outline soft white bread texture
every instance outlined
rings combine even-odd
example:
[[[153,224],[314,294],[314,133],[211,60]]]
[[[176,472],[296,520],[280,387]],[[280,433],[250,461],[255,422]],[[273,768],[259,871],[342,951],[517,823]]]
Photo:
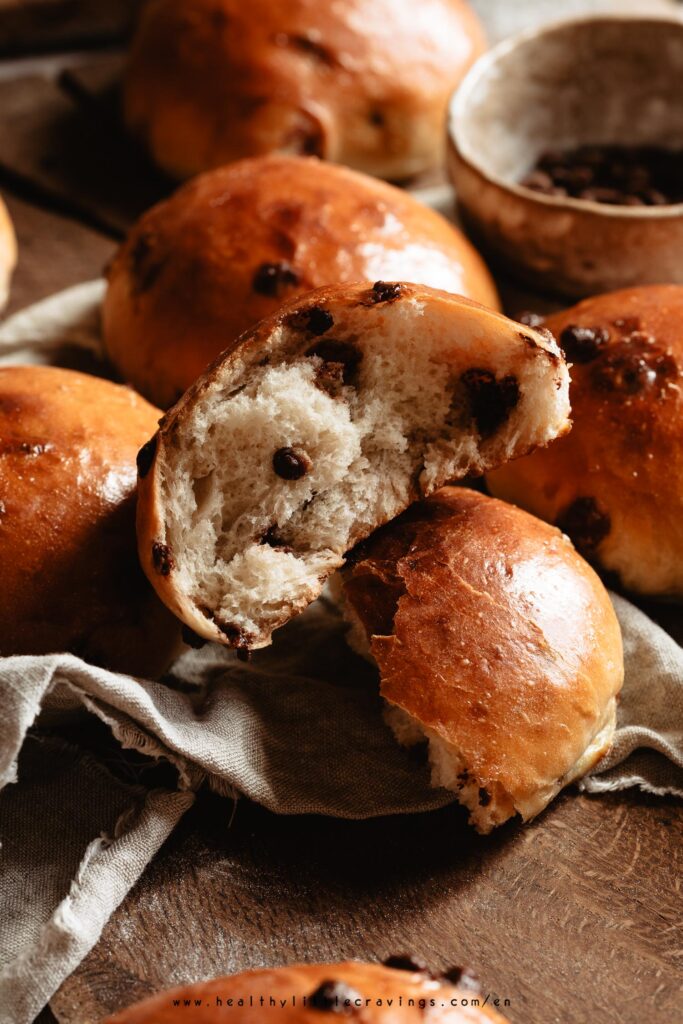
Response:
[[[465,488],[445,487],[371,536],[352,553],[343,574],[343,596],[356,650],[365,642],[367,652],[378,666],[388,722],[400,743],[410,746],[427,740],[433,785],[453,790],[479,832],[486,833],[518,813],[525,821],[538,814],[563,787],[586,773],[609,748],[615,727],[616,696],[623,682],[623,656],[619,625],[603,584],[562,533],[517,508]]]
[[[17,261],[17,246],[15,232],[7,208],[0,196],[0,311],[4,308],[9,298],[9,290],[11,277]]]
[[[555,342],[466,299],[414,285],[379,282],[324,288],[284,308],[245,335],[237,348],[215,363],[166,416],[141,461],[138,514],[139,553],[144,568],[166,605],[199,635],[236,647],[257,648],[270,644],[271,632],[318,596],[327,577],[344,562],[344,553],[382,524],[447,481],[482,472],[548,442],[568,429],[568,371]]]

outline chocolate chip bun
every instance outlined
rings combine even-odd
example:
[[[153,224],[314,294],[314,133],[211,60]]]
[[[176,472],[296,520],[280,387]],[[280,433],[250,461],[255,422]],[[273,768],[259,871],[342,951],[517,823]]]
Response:
[[[286,1024],[340,1017],[368,1024],[422,1024],[426,1017],[431,1021],[452,1024],[505,1024],[505,1019],[494,1009],[508,1001],[493,994],[483,995],[475,975],[458,967],[436,977],[409,957],[391,957],[387,966],[354,962],[300,965],[250,971],[183,986],[152,997],[109,1018],[102,1024],[173,1024],[184,1016],[182,1008],[189,1007],[192,1024],[212,1024],[229,1018],[237,1024],[261,1024],[264,1020]]]
[[[342,585],[347,614],[354,625],[355,645],[365,647],[378,666],[387,720],[399,741],[408,746],[427,740],[433,785],[453,789],[479,833],[487,833],[516,814],[526,821],[539,813],[565,785],[587,773],[609,748],[615,726],[615,699],[624,679],[620,627],[600,579],[559,531],[514,507],[465,488],[445,487],[373,535],[351,554]]]
[[[88,375],[51,367],[27,366],[0,369],[0,562],[3,571],[0,592],[0,656],[70,651],[106,667],[147,675],[162,671],[178,646],[178,627],[146,581],[136,558],[135,531],[136,452],[156,424],[159,412],[128,389]]]
[[[244,157],[279,152],[320,157],[392,180],[405,179],[440,164],[444,156],[446,100],[485,45],[479,22],[464,0],[420,0],[419,9],[404,0],[249,0],[151,0],[144,7],[129,57],[124,86],[124,113],[129,129],[145,143],[157,164],[179,180]]]
[[[637,287],[591,298],[547,320],[572,365],[571,401],[574,421],[571,433],[550,448],[498,470],[487,478],[491,492],[559,526],[589,560],[612,576],[628,591],[671,598],[683,597],[683,285]]]
[[[0,196],[0,310],[4,309],[9,297],[9,290],[11,277],[17,261],[17,245],[13,225],[6,207]]]
[[[555,342],[467,299],[415,285],[379,282],[324,288],[288,306],[245,335],[236,350],[218,360],[164,419],[157,435],[141,453],[138,516],[139,553],[143,567],[167,606],[200,636],[246,650],[270,644],[272,631],[318,596],[327,577],[343,563],[346,551],[413,501],[450,480],[479,472],[548,442],[568,428],[568,373]]]
[[[491,277],[477,252],[456,228],[405,192],[352,171],[312,159],[280,156],[243,161],[203,175],[145,214],[135,226],[111,266],[103,316],[105,348],[121,376],[157,404],[168,408],[221,352],[232,346],[239,335],[292,298],[323,285],[385,278],[410,280],[467,296],[495,308],[499,302]]]

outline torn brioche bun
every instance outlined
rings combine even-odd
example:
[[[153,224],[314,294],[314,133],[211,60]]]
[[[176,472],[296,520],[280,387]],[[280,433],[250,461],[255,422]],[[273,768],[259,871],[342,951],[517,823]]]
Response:
[[[478,20],[464,0],[420,0],[419,8],[401,0],[250,0],[151,0],[144,7],[130,51],[124,81],[124,116],[129,129],[144,143],[158,165],[173,178],[182,179],[241,158],[277,152],[298,155],[313,155],[392,180],[403,180],[444,163],[447,99],[486,45]]]
[[[0,311],[8,303],[11,277],[17,263],[17,242],[12,222],[6,206],[0,196]]]
[[[136,455],[142,441],[155,427],[160,412],[127,388],[82,373],[45,366],[19,366],[0,369],[0,561],[3,570],[0,591],[0,656],[70,652],[105,667],[142,675],[156,675],[166,667],[179,647],[179,626],[151,589],[138,564],[135,535]]]
[[[678,599],[683,598],[683,285],[655,285],[639,287],[593,297],[547,319],[547,327],[553,332],[571,364],[572,432],[554,446],[496,471],[487,478],[491,492],[562,528],[585,557],[615,580],[615,584],[635,593]]]
[[[168,607],[200,636],[239,648],[259,648],[271,643],[271,633],[318,596],[327,577],[343,563],[345,553],[377,527],[447,481],[483,471],[551,440],[568,429],[568,372],[553,340],[465,299],[416,285],[379,282],[324,288],[279,311],[243,337],[234,351],[218,360],[165,417],[156,436],[141,454],[138,517],[139,554],[145,571]]]
[[[603,583],[560,531],[512,506],[465,488],[444,487],[371,536],[353,552],[344,571],[342,587],[346,612],[354,627],[356,648],[363,644],[379,669],[381,694],[387,703],[386,719],[401,744],[427,742],[434,786],[450,789],[470,812],[470,822],[483,834],[518,814],[524,821],[536,816],[565,785],[586,774],[609,749],[615,727],[616,697],[624,680],[620,627]]]
[[[410,280],[460,294],[496,308],[499,302],[493,281],[477,251],[452,224],[405,192],[366,176],[310,158],[280,156],[246,160],[200,176],[146,213],[133,228],[109,269],[103,312],[103,331],[106,350],[119,375],[152,401],[165,408],[174,403],[217,356],[231,347],[243,332],[293,298],[321,286],[382,278]]]
[[[255,970],[185,985],[151,997],[107,1019],[103,1024],[174,1024],[182,1015],[178,1007],[191,1006],[191,1024],[213,1024],[229,1018],[237,1024],[259,1024],[266,1020],[286,1024],[318,1020],[332,1016],[351,1017],[368,1024],[422,1024],[427,1013],[429,1021],[453,1024],[504,1024],[504,1019],[493,1007],[504,1000],[482,995],[475,975],[467,969],[452,968],[441,975],[434,975],[422,965],[405,955],[387,959],[388,966],[351,961],[328,964],[305,964]]]

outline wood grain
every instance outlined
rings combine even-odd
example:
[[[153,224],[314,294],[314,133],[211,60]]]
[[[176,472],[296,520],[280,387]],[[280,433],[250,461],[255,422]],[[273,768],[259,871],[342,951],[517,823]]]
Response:
[[[488,840],[472,835],[456,807],[425,815],[353,823],[317,818],[278,818],[246,802],[239,803],[232,825],[230,804],[207,795],[190,814],[105,929],[99,944],[51,1002],[60,1024],[94,1024],[101,1016],[167,985],[264,965],[354,957],[374,959],[406,950],[417,954],[436,967],[465,962],[474,965],[488,989],[513,1002],[507,1013],[514,1024],[599,1021],[603,1024],[668,1024],[677,1018],[682,978],[680,885],[683,874],[683,815],[679,806],[632,793],[594,798],[567,793],[529,828],[507,828]]]
[[[12,279],[9,303],[5,313],[10,314],[61,289],[100,276],[104,266],[113,254],[116,245],[112,240],[72,219],[47,211],[21,200],[11,193],[4,192],[3,196],[11,214],[17,235],[19,256],[17,268]]]

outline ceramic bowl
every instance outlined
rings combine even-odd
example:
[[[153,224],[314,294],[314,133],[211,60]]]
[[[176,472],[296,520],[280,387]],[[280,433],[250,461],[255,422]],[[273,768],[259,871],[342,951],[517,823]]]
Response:
[[[654,18],[608,16],[565,22],[522,34],[495,47],[475,64],[452,99],[449,110],[449,168],[464,220],[484,251],[532,286],[574,298],[638,284],[683,282],[683,204],[659,206],[616,206],[535,192],[518,184],[543,152],[599,144],[653,144],[672,148],[683,147],[683,21]]]

